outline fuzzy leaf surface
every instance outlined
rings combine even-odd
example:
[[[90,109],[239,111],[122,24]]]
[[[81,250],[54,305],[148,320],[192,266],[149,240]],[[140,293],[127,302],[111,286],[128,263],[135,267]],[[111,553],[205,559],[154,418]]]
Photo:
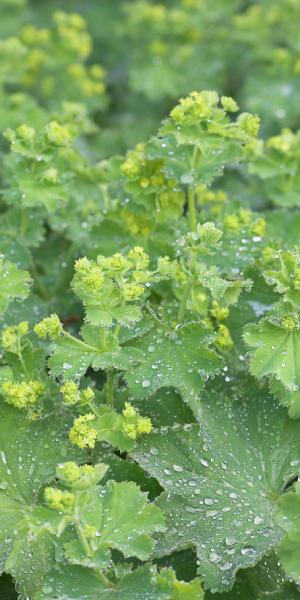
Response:
[[[266,318],[261,320],[258,324],[251,324],[246,326],[244,336],[245,342],[251,347],[250,356],[250,372],[259,379],[268,376],[274,377],[275,381],[273,386],[275,393],[277,392],[283,404],[289,407],[291,416],[296,417],[300,415],[300,401],[298,391],[300,384],[300,330],[296,329],[290,330]],[[278,390],[281,382],[283,390]]]
[[[285,483],[296,473],[300,455],[299,424],[288,419],[284,410],[273,403],[272,398],[258,394],[255,390],[242,400],[229,401],[213,396],[203,402],[199,424],[179,425],[164,432],[157,431],[142,441],[132,455],[150,475],[156,478],[165,490],[157,502],[167,516],[167,532],[158,539],[155,551],[158,556],[191,546],[196,547],[199,563],[199,573],[206,586],[218,591],[224,590],[232,585],[236,571],[254,564],[273,546],[280,541],[282,534],[272,514],[277,499],[283,491]]]
[[[211,334],[196,324],[192,324],[183,327],[170,338],[162,332],[152,330],[145,336],[136,342],[136,347],[142,351],[143,359],[141,363],[134,371],[127,374],[126,379],[130,391],[137,399],[143,399],[153,394],[162,387],[173,387],[180,393],[185,400],[194,405],[209,376],[214,376],[222,366],[222,359],[212,350],[208,346],[212,339]]]
[[[298,482],[295,486],[295,491],[287,493],[280,499],[279,508],[277,515],[278,522],[285,531],[286,533],[279,547],[279,555],[281,563],[288,576],[293,578],[298,585],[300,584],[300,483]]]
[[[0,255],[0,314],[3,314],[7,308],[10,301],[16,298],[23,299],[27,297],[29,292],[29,285],[31,280],[28,272],[18,268],[15,264],[5,260]]]
[[[100,582],[92,572],[81,567],[65,567],[50,574],[45,578],[42,588],[35,596],[33,600],[64,600],[140,600],[144,599],[151,600],[204,600],[203,592],[198,579],[188,583],[177,580],[173,571],[165,568],[159,575],[153,567],[146,564],[127,574],[114,585],[110,587]]]
[[[48,531],[51,527],[56,528],[59,524],[56,519],[50,522],[50,512],[46,508],[39,506],[43,486],[54,477],[57,464],[70,456],[76,459],[79,453],[68,441],[67,436],[68,426],[52,416],[32,423],[26,421],[23,414],[6,405],[1,405],[0,446],[0,545],[1,567],[13,575],[21,591],[31,594],[40,580],[54,563],[54,547]]]

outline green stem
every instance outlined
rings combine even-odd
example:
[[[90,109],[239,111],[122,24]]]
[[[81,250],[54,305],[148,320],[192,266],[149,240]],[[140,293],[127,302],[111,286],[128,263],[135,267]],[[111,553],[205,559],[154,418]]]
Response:
[[[25,374],[27,374],[27,370],[23,357],[21,349],[19,353],[18,352],[18,357],[20,361]]]
[[[98,415],[98,408],[93,401],[91,401],[87,403],[87,405],[90,409],[93,414],[97,417]]]
[[[106,392],[107,404],[111,406],[115,405],[114,404],[114,399],[113,394],[114,390],[113,381],[113,375],[111,371],[108,371],[107,374],[106,388]]]
[[[99,568],[94,568],[94,572],[99,582],[100,582],[107,587],[112,588],[114,587],[113,583],[107,578]]]
[[[93,554],[92,550],[89,543],[87,539],[83,528],[79,519],[77,517],[75,521],[75,526],[78,537],[87,556],[91,557]]]
[[[178,320],[179,322],[183,321],[184,316],[186,307],[186,303],[188,299],[190,292],[191,288],[191,284],[187,284],[181,301],[179,306],[178,315]]]
[[[86,351],[95,353],[99,352],[99,349],[88,344],[87,344],[81,340],[73,336],[67,332],[63,330],[62,334],[63,336],[73,342],[74,342],[81,347]]]
[[[88,557],[92,557],[94,553],[91,548],[89,543],[86,537],[84,530],[80,521],[77,517],[75,521],[75,526],[78,537],[83,548]],[[94,571],[97,578],[101,583],[107,587],[112,587],[112,583],[108,580],[101,570],[95,567]]]
[[[195,199],[195,195],[194,191],[190,188],[188,190],[188,212],[189,226],[192,231],[195,231],[197,227],[197,219],[196,210]]]

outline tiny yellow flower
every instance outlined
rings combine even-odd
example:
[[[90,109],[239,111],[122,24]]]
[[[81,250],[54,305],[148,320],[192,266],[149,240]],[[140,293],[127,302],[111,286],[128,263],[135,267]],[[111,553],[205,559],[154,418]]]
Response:
[[[34,331],[39,337],[43,339],[49,336],[51,340],[57,339],[62,332],[63,331],[61,322],[56,314],[53,314],[48,317],[44,318],[41,322],[36,324],[34,327]]]
[[[96,442],[97,436],[96,432],[89,423],[95,419],[95,416],[91,413],[87,413],[76,418],[72,427],[69,433],[69,438],[72,443],[83,449],[88,447],[90,448],[94,448]]]
[[[137,424],[137,434],[139,435],[148,434],[152,432],[153,426],[150,418],[146,417],[139,417]]]
[[[75,495],[68,491],[63,491],[56,488],[50,487],[46,487],[44,491],[44,496],[46,504],[52,509],[61,512],[65,513],[69,513],[73,510],[75,502]]]
[[[223,324],[219,325],[215,344],[220,347],[219,348],[223,350],[231,348],[233,345],[233,341],[231,337],[229,329]]]
[[[238,105],[234,99],[228,96],[222,96],[221,99],[221,103],[224,109],[229,112],[236,112],[239,110],[239,106]]]
[[[137,414],[135,409],[129,402],[125,402],[125,408],[123,409],[123,413],[124,417],[128,418],[136,416],[136,414]]]

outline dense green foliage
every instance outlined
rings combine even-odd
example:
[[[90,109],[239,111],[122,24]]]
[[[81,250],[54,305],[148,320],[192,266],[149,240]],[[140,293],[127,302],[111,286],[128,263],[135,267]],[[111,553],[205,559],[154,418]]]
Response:
[[[300,81],[299,0],[214,0],[122,1],[0,0],[1,172],[0,213],[0,543],[0,598],[27,600],[300,600],[300,582],[300,321]]]

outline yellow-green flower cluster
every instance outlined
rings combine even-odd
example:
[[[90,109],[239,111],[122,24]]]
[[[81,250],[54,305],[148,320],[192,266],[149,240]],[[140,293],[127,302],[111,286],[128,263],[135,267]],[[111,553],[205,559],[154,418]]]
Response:
[[[264,218],[258,218],[252,225],[251,230],[253,234],[259,236],[259,237],[263,237],[265,235],[266,227],[266,222]]]
[[[218,327],[216,340],[215,341],[216,345],[222,350],[226,350],[232,347],[233,345],[233,341],[229,330],[225,325],[221,323]]]
[[[82,415],[75,419],[73,426],[69,433],[69,438],[72,443],[76,445],[82,449],[87,448],[94,448],[96,442],[97,436],[96,430],[91,426],[91,422],[95,420],[95,415],[91,413],[87,413]]]
[[[40,338],[44,339],[48,336],[52,340],[57,339],[61,334],[63,330],[62,325],[57,314],[53,314],[45,318],[34,326],[34,331]]]
[[[51,143],[57,146],[68,146],[72,138],[68,127],[60,125],[57,121],[51,121],[46,127],[45,131],[47,140]]]
[[[108,466],[102,463],[97,464],[93,466],[91,465],[85,465],[79,466],[74,462],[71,461],[58,465],[56,472],[58,479],[66,486],[76,490],[81,490],[90,488],[98,484],[99,482],[104,476],[108,468]]]
[[[9,128],[6,129],[3,134],[6,139],[12,144],[12,148],[16,149],[15,148],[16,142],[19,142],[23,150],[27,145],[32,146],[36,133],[35,129],[24,124],[19,126],[15,131]]]
[[[67,73],[73,81],[78,87],[84,98],[89,98],[104,94],[106,88],[104,82],[105,76],[105,72],[103,68],[99,65],[92,65],[91,67],[87,67],[79,63],[69,64],[69,66],[67,69]]]
[[[259,131],[260,127],[260,119],[257,115],[253,115],[245,112],[241,114],[238,118],[238,123],[241,130],[249,136],[252,137],[256,137]]]
[[[163,171],[163,162],[159,159],[152,159],[147,157],[144,144],[138,144],[135,149],[128,152],[126,156],[126,160],[121,164],[120,169],[126,179],[125,184],[129,192],[134,194],[135,198],[143,204],[153,203],[158,218],[163,219],[165,214],[170,218],[175,218],[179,211],[181,211],[185,201],[184,193],[178,187],[177,183],[174,179],[166,177]]]
[[[7,327],[3,329],[1,337],[1,343],[4,350],[17,354],[19,354],[21,350],[21,339],[27,334],[29,329],[29,325],[27,321],[21,321],[18,325],[12,326]]]
[[[2,384],[1,389],[3,395],[6,402],[10,404],[19,409],[24,409],[29,408],[35,405],[40,399],[43,395],[45,391],[45,387],[43,383],[39,381],[31,380],[29,381],[23,381],[19,383],[14,383],[11,381],[6,381]]]
[[[151,433],[153,428],[152,423],[150,418],[146,417],[141,417],[130,403],[126,402],[125,407],[123,411],[124,423],[124,431],[126,436],[131,439],[135,440],[142,435]]]
[[[170,114],[171,120],[177,125],[192,125],[204,120],[209,119],[212,115],[213,108],[218,104],[219,100],[218,94],[213,91],[206,91],[200,92],[194,91],[189,96],[180,99],[179,104],[173,108]]]
[[[20,36],[22,41],[26,44],[31,46],[36,44],[43,45],[47,44],[50,40],[51,34],[50,30],[45,28],[38,28],[31,24],[27,24],[22,30]]]
[[[263,261],[267,264],[271,263],[276,259],[277,255],[277,253],[275,249],[270,246],[266,246],[262,251],[262,255]]]
[[[299,316],[296,314],[292,315],[287,315],[282,317],[281,320],[281,325],[286,329],[290,331],[293,331],[294,329],[299,330],[300,328],[300,323]]]
[[[282,154],[288,154],[292,150],[294,150],[295,146],[299,144],[299,140],[297,140],[297,136],[294,135],[290,129],[286,128],[282,130],[280,135],[273,136],[269,138],[266,142],[266,147],[277,151]]]
[[[229,317],[229,308],[220,306],[216,300],[212,300],[212,307],[210,311],[211,315],[218,321],[222,321]]]
[[[75,495],[69,491],[63,490],[58,489],[53,487],[46,487],[44,491],[44,498],[47,505],[50,508],[66,514],[72,513],[75,503]]]
[[[139,246],[136,246],[128,252],[128,259],[132,262],[134,267],[138,270],[148,269],[147,268],[149,264],[149,256],[148,256],[143,248]]]
[[[86,22],[81,15],[74,13],[66,13],[62,11],[56,11],[53,16],[54,21],[57,27],[56,32],[60,39],[62,44],[65,48],[74,52],[81,58],[86,58],[90,55],[92,47],[91,38],[86,29]]]
[[[222,205],[229,199],[225,191],[219,190],[212,190],[203,185],[199,185],[196,190],[197,196],[197,201],[199,205],[214,203]]]
[[[98,256],[97,261],[98,265],[100,266],[102,270],[107,272],[113,275],[117,275],[118,273],[122,273],[129,270],[130,266],[127,258],[118,252],[110,257]]]
[[[47,97],[60,98],[62,89],[65,97],[76,100],[81,97],[88,101],[94,98],[98,100],[99,96],[104,94],[105,90],[104,78],[106,73],[100,65],[85,66],[84,62],[90,54],[92,48],[91,37],[87,31],[87,24],[81,15],[56,11],[53,16],[54,23],[49,29],[36,27],[30,24],[21,29],[20,38],[10,38],[6,41],[5,50],[8,55],[8,63],[16,79],[27,88],[38,86],[40,93]],[[64,73],[63,82],[60,73]],[[54,71],[54,65],[57,65],[56,71]]]
[[[82,404],[87,404],[91,402],[94,398],[94,392],[92,388],[88,387],[83,390],[79,390],[78,385],[74,382],[69,380],[64,383],[60,389],[61,394],[62,392],[64,404],[69,405],[74,405],[80,402]]]
[[[149,218],[145,215],[138,215],[131,212],[127,209],[123,208],[120,213],[121,220],[125,229],[129,231],[133,236],[139,235],[145,237],[149,236],[153,227],[153,222],[151,222]]]
[[[18,127],[17,126],[16,132],[19,137],[26,142],[31,142],[34,138],[36,134],[36,132],[34,128],[29,126],[25,124],[23,124]]]
[[[222,96],[221,99],[221,104],[224,109],[228,112],[237,112],[239,109],[239,107],[235,100],[231,97],[226,96]]]
[[[60,389],[61,394],[62,392],[64,403],[67,405],[73,405],[79,402],[80,396],[79,388],[78,387],[75,382],[71,381],[66,381],[62,387]]]
[[[74,267],[75,273],[72,283],[73,290],[77,295],[87,294],[92,297],[97,298],[103,289],[105,281],[104,275],[101,271],[98,264],[96,262],[92,261],[85,257],[84,257],[77,260]]]
[[[161,187],[165,182],[165,178],[160,169],[162,164],[158,161],[149,161],[145,155],[145,144],[138,144],[135,149],[128,152],[126,156],[126,160],[121,164],[120,169],[123,174],[129,180],[137,180],[140,187],[145,190],[152,186]]]
[[[141,297],[144,293],[144,286],[139,283],[133,282],[129,283],[124,283],[121,290],[122,296],[126,303],[127,302],[134,301]]]
[[[114,307],[126,302],[136,301],[143,296],[145,289],[145,284],[151,277],[151,273],[146,270],[149,263],[149,258],[142,247],[137,246],[128,252],[129,253],[125,256],[118,252],[110,257],[106,257],[101,255],[97,257],[97,261],[91,261],[85,257],[76,261],[75,266],[75,274],[72,282],[72,286],[76,294],[87,304],[90,302],[102,302],[106,297],[108,307],[111,298]]]
[[[261,237],[265,235],[266,226],[266,222],[264,218],[256,218],[250,210],[242,209],[241,210],[231,214],[226,215],[224,219],[224,223],[225,227],[234,232],[240,231],[246,227],[251,235],[255,235]]]
[[[97,528],[89,524],[85,524],[84,527],[84,531],[85,535],[89,541],[93,541],[97,536],[98,532]]]

